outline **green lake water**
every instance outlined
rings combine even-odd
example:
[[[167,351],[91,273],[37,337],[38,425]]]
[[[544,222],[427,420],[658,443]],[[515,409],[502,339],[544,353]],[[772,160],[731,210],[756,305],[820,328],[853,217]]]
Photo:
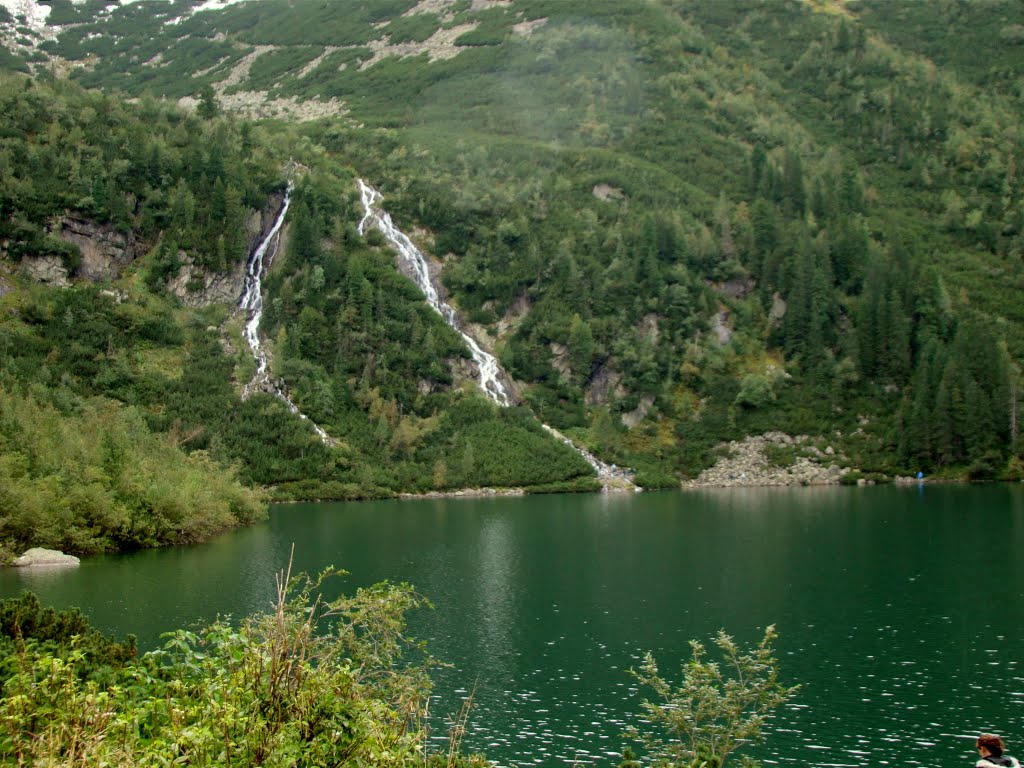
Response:
[[[0,596],[32,588],[46,605],[81,607],[101,630],[138,634],[143,648],[153,648],[161,632],[210,620],[218,613],[238,616],[270,607],[274,572],[285,565],[294,542],[296,569],[316,571],[331,563],[349,570],[348,589],[385,579],[411,581],[436,607],[412,616],[414,633],[452,667],[439,674],[433,711],[439,728],[475,684],[478,692],[465,747],[484,752],[503,766],[587,764],[613,766],[624,745],[622,729],[639,718],[641,695],[626,672],[650,648],[671,676],[688,653],[688,638],[708,639],[722,627],[747,644],[759,638],[765,624],[776,623],[784,681],[803,685],[799,695],[772,721],[770,739],[756,751],[767,763],[808,766],[973,765],[972,737],[982,729],[1004,734],[1012,753],[1024,753],[1024,486],[938,487],[747,489],[702,492],[316,504],[274,507],[268,522],[193,548],[87,559],[77,571],[0,572]]]

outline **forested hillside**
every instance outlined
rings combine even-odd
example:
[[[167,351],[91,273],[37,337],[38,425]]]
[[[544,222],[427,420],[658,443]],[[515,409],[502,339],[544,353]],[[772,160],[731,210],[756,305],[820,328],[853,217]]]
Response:
[[[112,398],[185,452],[236,465],[241,482],[271,488],[278,498],[351,497],[474,485],[593,487],[583,460],[544,434],[536,419],[556,426],[612,463],[640,468],[642,484],[672,484],[710,464],[720,441],[775,430],[823,437],[861,471],[891,474],[918,471],[986,479],[1019,475],[1017,412],[1024,315],[1024,188],[1020,176],[1024,97],[1024,9],[1019,2],[848,2],[476,0],[375,0],[351,7],[300,0],[263,0],[203,11],[191,0],[148,0],[121,6],[53,1],[45,29],[26,27],[6,66],[36,71],[37,81],[5,80],[2,223],[9,262],[49,256],[73,274],[82,267],[56,222],[74,216],[134,238],[140,255],[113,282],[114,296],[79,282],[59,292],[34,287],[12,267],[5,325],[21,340],[5,350],[5,387],[48,404],[58,392]],[[238,397],[253,368],[229,305],[197,306],[182,289],[237,270],[292,173],[296,186],[283,249],[268,277],[262,329],[295,403],[334,438],[327,446],[271,396]],[[474,391],[463,344],[424,303],[377,235],[359,236],[358,175],[379,187],[395,220],[433,256],[451,301],[519,385],[523,406],[498,410]],[[53,72],[112,95],[83,92]],[[163,99],[185,98],[186,115]]]
[[[231,526],[262,517],[266,488],[272,498],[356,498],[472,486],[530,486],[538,490],[595,487],[584,460],[546,434],[525,410],[500,410],[453,380],[466,351],[395,267],[389,250],[365,243],[354,231],[356,196],[352,174],[309,145],[298,155],[293,134],[256,129],[223,116],[195,117],[150,100],[132,105],[60,81],[49,84],[17,76],[0,80],[2,206],[0,280],[0,510],[0,540],[13,551],[30,543],[86,552],[196,541]],[[276,375],[284,378],[300,406],[333,435],[329,446],[273,395],[258,393],[243,401],[240,387],[252,377],[254,362],[242,336],[237,290],[224,301],[205,301],[211,277],[231,283],[259,238],[260,208],[270,208],[285,186],[286,159],[299,157],[317,169],[297,172],[289,236],[269,284],[266,330],[276,347]]]

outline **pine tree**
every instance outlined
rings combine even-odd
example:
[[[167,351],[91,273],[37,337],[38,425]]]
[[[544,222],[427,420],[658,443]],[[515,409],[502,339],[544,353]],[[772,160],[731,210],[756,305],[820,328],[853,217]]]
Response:
[[[580,318],[580,314],[574,314],[571,321],[568,340],[571,367],[574,381],[579,384],[585,383],[590,377],[594,348],[594,341],[592,332],[588,323]]]
[[[757,197],[763,194],[763,185],[767,163],[767,156],[762,143],[757,143],[751,152],[749,178],[751,197]]]
[[[854,214],[863,212],[864,202],[863,192],[858,168],[854,163],[848,162],[843,166],[840,183],[838,199],[841,212],[845,214]]]
[[[970,460],[978,459],[987,451],[995,446],[995,425],[992,419],[992,407],[989,397],[975,379],[967,377],[964,393],[964,410],[965,414],[964,429],[964,443],[965,457]]]
[[[756,278],[765,279],[765,265],[770,255],[776,248],[778,244],[778,235],[774,208],[768,200],[760,198],[754,202],[751,213],[751,217],[753,229],[755,254],[751,264],[751,269]]]
[[[224,197],[224,230],[226,242],[226,251],[229,267],[246,256],[245,217],[245,210],[242,204],[242,197],[237,188],[230,184],[225,188]]]
[[[207,83],[202,86],[199,95],[199,103],[197,109],[197,114],[205,120],[211,120],[219,114],[219,107],[213,87]]]
[[[903,429],[901,433],[901,455],[906,462],[930,469],[932,458],[932,452],[934,396],[933,389],[934,361],[929,354],[919,367],[915,377],[911,397],[904,402]]]
[[[806,209],[806,193],[804,183],[804,177],[800,155],[790,147],[787,147],[784,158],[782,181],[782,200],[784,205],[791,214],[797,217],[802,217]]]
[[[291,232],[289,240],[289,256],[297,266],[315,261],[319,256],[319,246],[315,232],[311,214],[308,204],[303,200],[292,208],[291,223]]]
[[[941,464],[948,465],[962,462],[966,456],[964,440],[968,416],[964,394],[964,379],[955,359],[951,356],[947,361],[936,397],[933,442],[937,459]]]
[[[848,290],[853,289],[864,269],[864,265],[869,252],[869,242],[867,232],[862,220],[855,216],[844,216],[829,228],[832,233],[832,246],[831,250],[834,274],[838,285]]]
[[[804,353],[805,367],[821,385],[827,384],[831,371],[831,359],[828,352],[833,342],[836,309],[830,260],[827,253],[818,253],[815,257],[813,276],[810,287],[808,323],[808,335]]]
[[[787,354],[798,355],[806,350],[811,326],[811,304],[812,284],[814,280],[815,268],[813,253],[809,242],[805,239],[801,246],[800,253],[789,260],[788,279],[790,287],[785,296],[787,310],[783,323],[784,344]]]
[[[882,261],[876,258],[869,266],[862,293],[857,319],[858,360],[861,373],[865,378],[874,378],[880,369],[880,359],[884,344],[885,328],[881,325],[886,317],[885,306],[886,281]]]
[[[849,27],[845,19],[841,19],[837,32],[836,37],[835,49],[837,53],[844,54],[851,50],[853,43],[852,36],[850,32]]]
[[[910,322],[907,316],[899,290],[894,286],[890,291],[883,310],[885,314],[884,325],[885,330],[884,373],[893,383],[900,384],[905,383],[910,371]]]

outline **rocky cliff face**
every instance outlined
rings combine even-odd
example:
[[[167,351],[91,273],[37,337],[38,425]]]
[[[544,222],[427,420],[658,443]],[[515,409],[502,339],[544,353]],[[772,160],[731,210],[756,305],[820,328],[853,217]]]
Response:
[[[149,246],[138,239],[133,232],[125,233],[109,226],[72,216],[64,216],[51,230],[63,240],[76,246],[82,255],[80,265],[74,277],[97,282],[111,282],[120,278],[128,266],[145,254]],[[178,274],[166,285],[186,306],[199,307],[217,303],[236,303],[241,293],[246,261],[239,262],[228,274],[211,273],[196,264],[188,253],[180,250],[179,257],[182,266]],[[61,287],[71,285],[72,277],[59,256],[22,259],[20,266],[22,272],[35,281]],[[283,204],[283,196],[273,195],[266,210],[253,212],[246,223],[248,253],[252,253],[269,231]]]
[[[81,254],[81,264],[77,273],[82,277],[95,282],[110,281],[118,279],[126,267],[145,252],[144,246],[138,241],[133,233],[123,233],[108,225],[99,225],[84,219],[67,216],[61,221],[59,235],[61,239],[78,247]]]
[[[245,263],[239,263],[229,274],[212,273],[195,264],[193,259],[184,251],[178,251],[178,259],[181,265],[177,275],[166,283],[168,291],[176,296],[186,306],[194,308],[208,306],[215,303],[232,303],[238,301],[241,294],[244,277]]]
[[[26,258],[21,261],[21,268],[23,273],[34,281],[59,287],[67,287],[71,283],[68,271],[60,257],[56,256],[47,256],[38,258]]]
[[[118,279],[126,267],[145,252],[144,246],[138,241],[133,233],[124,233],[109,225],[100,224],[73,216],[65,216],[50,228],[59,238],[77,247],[81,255],[81,260],[76,276],[96,282],[112,281]],[[72,277],[60,256],[46,256],[38,258],[24,258],[21,263],[22,272],[35,281],[61,287],[69,285]]]

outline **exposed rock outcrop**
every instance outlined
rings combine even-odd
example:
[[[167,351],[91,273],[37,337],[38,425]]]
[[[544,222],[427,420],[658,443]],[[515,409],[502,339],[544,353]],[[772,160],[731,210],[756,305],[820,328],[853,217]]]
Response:
[[[74,567],[80,564],[79,558],[54,550],[42,548],[31,548],[13,561],[12,565],[16,567]]]
[[[611,201],[617,201],[625,198],[624,192],[620,189],[612,186],[606,183],[599,183],[593,187],[592,194],[598,199],[606,202]]]
[[[70,283],[69,273],[62,260],[59,256],[50,255],[36,258],[24,258],[21,262],[21,268],[23,273],[36,282],[59,287],[67,287]]]
[[[513,301],[504,314],[498,321],[495,328],[496,335],[500,338],[510,334],[517,330],[530,311],[531,303],[528,294],[523,294]]]
[[[119,278],[126,267],[145,251],[132,232],[125,233],[107,224],[101,224],[74,216],[65,216],[49,229],[61,239],[75,246],[81,255],[77,276],[96,282],[113,281]],[[20,262],[23,273],[37,282],[62,287],[70,285],[72,276],[60,256],[50,255],[36,258],[25,258]]]
[[[770,432],[763,435],[746,437],[743,441],[733,441],[719,447],[727,450],[727,454],[718,460],[714,466],[704,471],[694,480],[682,482],[683,488],[712,487],[831,485],[838,484],[841,477],[851,470],[841,466],[846,460],[830,446],[822,450],[810,443],[810,438],[804,435],[792,437],[780,432]],[[772,463],[767,454],[771,447],[792,449],[795,456],[791,464],[784,466]]]
[[[647,313],[638,323],[636,328],[640,337],[649,344],[656,345],[660,337],[659,319],[658,315],[654,313]]]
[[[622,375],[614,369],[613,361],[610,357],[602,363],[593,374],[585,393],[585,401],[588,406],[606,405],[614,398],[620,398],[626,395],[626,389],[621,385]]]
[[[715,337],[719,345],[723,346],[727,344],[731,341],[733,333],[731,322],[731,316],[728,308],[720,304],[718,310],[711,320],[711,330]]]
[[[191,307],[201,307],[216,303],[230,304],[236,302],[241,294],[244,277],[245,263],[239,263],[229,274],[213,273],[195,264],[194,260],[183,251],[178,251],[178,259],[181,265],[177,275],[167,283],[167,289],[185,305]]]
[[[81,264],[78,271],[79,275],[95,282],[116,280],[120,277],[124,269],[144,252],[144,248],[136,239],[134,233],[124,233],[108,225],[101,225],[84,219],[73,217],[65,217],[61,223],[59,238],[76,246],[81,254]]]
[[[570,361],[570,352],[567,346],[556,342],[551,342],[549,346],[552,356],[551,364],[558,374],[561,382],[566,383],[570,381],[572,377],[572,371]]]
[[[720,295],[730,299],[742,299],[749,295],[756,287],[756,282],[748,276],[744,276],[721,282],[707,281],[707,285]]]
[[[785,317],[787,310],[787,305],[785,301],[778,292],[774,292],[772,298],[772,306],[769,313],[770,319],[775,322],[781,321]]]
[[[654,401],[654,396],[643,396],[634,410],[621,414],[621,422],[629,429],[633,429],[646,417],[653,405]]]
[[[146,246],[131,232],[125,233],[113,227],[72,216],[66,216],[52,229],[61,239],[76,246],[82,255],[77,275],[94,282],[114,281],[120,278],[127,267],[146,252]],[[244,277],[245,261],[240,261],[230,273],[211,273],[196,264],[194,259],[184,251],[179,251],[180,271],[168,284],[168,289],[187,306],[200,307],[215,303],[234,303],[238,301]],[[69,272],[60,256],[49,256],[22,259],[20,266],[22,272],[34,281],[65,288],[72,283]],[[270,230],[283,204],[283,196],[274,195],[265,211],[254,211],[246,221],[245,227],[248,252],[252,251]]]
[[[512,26],[513,33],[522,37],[529,37],[537,30],[546,25],[548,21],[548,17],[544,17],[535,19],[523,21]]]

